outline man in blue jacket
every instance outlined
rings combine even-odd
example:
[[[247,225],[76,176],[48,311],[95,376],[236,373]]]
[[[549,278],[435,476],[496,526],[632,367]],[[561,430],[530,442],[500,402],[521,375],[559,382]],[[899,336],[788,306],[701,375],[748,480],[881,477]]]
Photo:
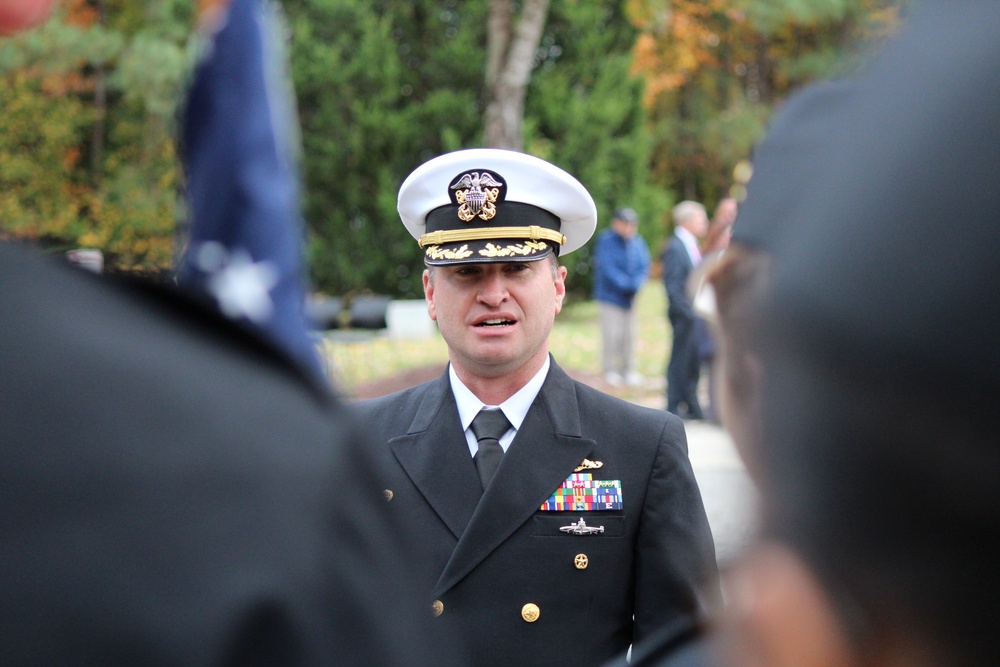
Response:
[[[632,208],[623,208],[616,211],[610,227],[599,235],[595,250],[595,268],[594,299],[599,302],[602,340],[602,369],[606,383],[618,387],[624,382],[634,386],[641,382],[641,375],[637,372],[634,358],[635,320],[633,305],[634,296],[649,275],[650,257],[646,241],[637,233],[638,216]]]

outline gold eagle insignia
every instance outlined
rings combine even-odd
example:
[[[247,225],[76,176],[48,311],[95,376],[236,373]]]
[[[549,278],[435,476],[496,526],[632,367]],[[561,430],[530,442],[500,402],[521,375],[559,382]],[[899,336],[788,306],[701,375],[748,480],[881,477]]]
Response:
[[[493,218],[497,213],[496,203],[503,183],[495,178],[491,173],[485,172],[472,172],[464,174],[449,188],[456,190],[456,200],[459,204],[458,217],[465,222],[469,222],[477,216],[485,221]]]

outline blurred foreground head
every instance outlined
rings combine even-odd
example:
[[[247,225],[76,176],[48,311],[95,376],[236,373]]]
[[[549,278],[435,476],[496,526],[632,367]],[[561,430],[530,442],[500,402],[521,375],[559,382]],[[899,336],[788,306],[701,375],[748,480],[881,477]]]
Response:
[[[720,361],[713,370],[719,374],[719,399],[723,422],[755,478],[760,476],[758,446],[760,426],[761,341],[759,316],[770,280],[772,250],[797,222],[810,214],[808,203],[796,199],[797,194],[818,177],[822,162],[814,156],[824,154],[834,123],[849,99],[850,83],[838,81],[813,85],[793,95],[775,117],[766,136],[754,151],[755,170],[762,176],[752,181],[748,197],[733,228],[731,243],[725,250],[708,255],[692,276],[693,303],[702,316],[712,322],[717,333]]]
[[[42,22],[48,15],[57,0],[0,0],[0,35],[8,35],[24,29],[32,27]]]
[[[903,33],[823,110],[812,117],[810,160],[757,162],[747,201],[736,223],[733,245],[754,254],[766,249],[766,283],[758,298],[749,334],[759,406],[747,456],[762,495],[762,541],[749,557],[735,588],[736,664],[789,666],[912,665],[1000,665],[1000,635],[995,631],[1000,602],[1000,411],[994,406],[1000,391],[1000,272],[996,249],[1000,239],[1000,90],[995,77],[1000,68],[1000,2],[965,0],[922,4],[914,10]],[[720,296],[720,314],[733,315]]]

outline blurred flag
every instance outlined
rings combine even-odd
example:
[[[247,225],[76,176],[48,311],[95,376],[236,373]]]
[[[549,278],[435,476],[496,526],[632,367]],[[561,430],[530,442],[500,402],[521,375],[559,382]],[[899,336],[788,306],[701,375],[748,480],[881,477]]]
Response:
[[[186,172],[190,222],[188,244],[178,271],[178,282],[184,287],[208,293],[226,316],[254,324],[308,370],[323,375],[316,349],[309,337],[303,315],[305,288],[303,253],[304,238],[299,206],[298,141],[296,115],[278,15],[266,0],[232,0],[227,7],[218,4],[211,13],[214,32],[209,38],[189,92],[183,122],[183,159]]]

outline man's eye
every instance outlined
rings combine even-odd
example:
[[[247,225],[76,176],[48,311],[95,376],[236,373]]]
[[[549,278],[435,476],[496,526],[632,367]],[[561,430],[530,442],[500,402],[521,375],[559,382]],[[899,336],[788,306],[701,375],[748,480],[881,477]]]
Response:
[[[526,271],[529,267],[527,263],[511,263],[508,268],[509,271],[515,272]]]
[[[456,270],[454,274],[461,276],[470,276],[475,275],[478,271],[477,267],[461,267]]]

